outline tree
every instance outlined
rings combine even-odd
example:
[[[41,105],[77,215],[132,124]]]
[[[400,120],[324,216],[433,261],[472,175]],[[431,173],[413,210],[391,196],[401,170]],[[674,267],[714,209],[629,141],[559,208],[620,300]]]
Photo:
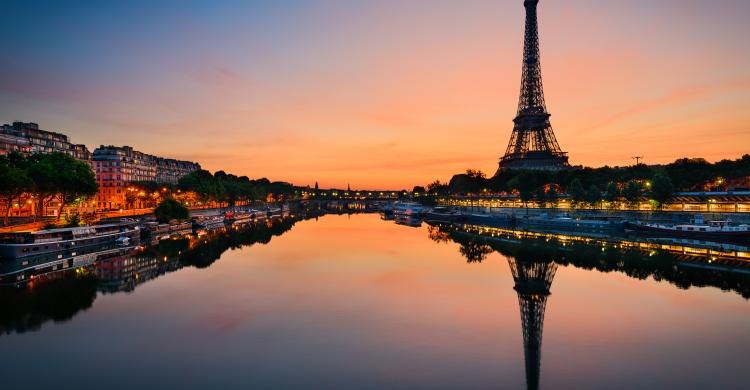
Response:
[[[412,195],[413,194],[416,196],[421,196],[425,194],[426,192],[425,188],[421,186],[415,186],[412,191]]]
[[[155,208],[154,213],[158,221],[164,223],[173,220],[183,220],[189,218],[189,212],[187,208],[173,198],[168,198],[163,201]]]
[[[607,186],[605,191],[604,198],[605,201],[609,202],[609,208],[615,208],[615,202],[619,199],[620,195],[620,191],[618,185],[614,182],[610,182]]]
[[[534,191],[537,187],[536,177],[533,172],[527,171],[522,171],[517,177],[515,182],[516,184],[515,186],[519,193],[519,197],[523,203],[527,206],[528,202],[533,199]]]
[[[535,196],[535,200],[540,208],[544,208],[546,205],[547,201],[548,201],[546,192],[544,188],[545,187],[539,187],[536,191]]]
[[[586,193],[586,201],[592,208],[596,208],[598,204],[602,199],[602,195],[600,190],[597,186],[592,184],[589,188]]]
[[[4,224],[8,225],[8,220],[12,206],[23,194],[32,190],[34,185],[33,181],[29,178],[24,170],[5,163],[0,163],[0,195],[5,200],[6,212],[4,218]]]
[[[624,192],[623,190],[623,195],[628,204],[632,207],[640,202],[642,195],[642,189],[640,185],[635,181],[630,181],[625,187]]]
[[[87,197],[95,195],[98,191],[98,187],[94,173],[89,165],[66,154],[61,154],[56,157],[56,162],[58,171],[57,182],[57,195],[60,202],[59,211],[57,215],[57,221],[59,221],[65,206],[80,197]]]
[[[555,187],[555,185],[551,185],[547,191],[546,196],[547,200],[552,206],[553,207],[557,207],[559,197],[557,191]]]
[[[486,177],[485,173],[480,170],[468,169],[466,170],[466,174],[469,178],[478,179],[485,179]]]
[[[575,179],[569,183],[567,187],[567,192],[570,196],[571,199],[574,204],[578,204],[586,201],[586,192],[583,187],[579,179]]]
[[[427,185],[427,190],[430,194],[437,195],[443,195],[447,194],[448,188],[447,184],[442,183],[438,180],[433,181]]]
[[[651,180],[651,199],[657,202],[657,208],[660,209],[662,208],[664,203],[671,197],[674,191],[674,187],[671,180],[666,174],[662,172],[658,172]]]
[[[132,191],[132,189],[128,188],[125,193],[125,196],[126,208],[135,208],[135,204],[137,199],[138,199],[136,191]]]
[[[242,185],[236,176],[229,174],[231,175],[227,175],[223,181],[225,199],[230,207],[234,206],[242,195]]]
[[[97,222],[97,217],[95,213],[91,212],[86,212],[81,215],[81,220],[84,224],[88,225],[92,225]]]
[[[67,214],[65,218],[65,227],[76,227],[80,225],[81,221],[81,217],[80,213],[78,211]]]
[[[218,192],[216,181],[211,173],[205,170],[197,170],[179,179],[178,186],[182,191],[191,191],[197,194],[205,202],[211,201],[217,199]]]
[[[53,154],[39,154],[33,155],[28,158],[28,167],[27,171],[28,175],[34,184],[33,192],[35,193],[37,205],[35,217],[40,216],[44,209],[45,204],[54,197],[58,189],[57,172],[53,160]]]

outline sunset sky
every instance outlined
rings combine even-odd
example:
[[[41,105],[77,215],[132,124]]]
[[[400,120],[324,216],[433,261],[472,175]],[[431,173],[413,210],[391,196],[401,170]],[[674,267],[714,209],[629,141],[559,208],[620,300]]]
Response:
[[[0,122],[35,121],[44,129],[59,131],[92,149],[101,144],[128,145],[148,153],[197,161],[206,169],[312,185],[317,179],[322,187],[412,188],[474,167],[493,174],[508,142],[516,110],[521,72],[524,15],[523,0],[402,0],[162,2],[151,1],[47,2],[5,0],[0,5],[4,28],[0,42]],[[558,140],[574,165],[631,165],[631,156],[644,156],[647,163],[668,162],[680,157],[737,158],[750,150],[750,0],[540,0],[539,11],[542,68],[547,104]]]

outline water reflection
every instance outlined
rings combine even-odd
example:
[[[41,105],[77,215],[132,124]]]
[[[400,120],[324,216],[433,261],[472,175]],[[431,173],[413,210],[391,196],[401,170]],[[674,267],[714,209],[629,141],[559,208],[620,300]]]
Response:
[[[0,289],[0,300],[3,304],[0,313],[0,329],[2,334],[21,333],[40,330],[43,324],[49,321],[61,322],[69,320],[82,311],[91,307],[97,295],[97,278],[86,269],[80,269],[50,274],[30,282],[23,288],[16,289],[6,288]]]
[[[442,242],[450,240],[460,244],[459,251],[468,263],[481,262],[491,253],[496,251],[504,256],[536,261],[553,261],[557,264],[604,272],[621,272],[633,278],[644,280],[650,277],[657,281],[667,281],[682,289],[693,287],[715,287],[723,290],[736,292],[746,299],[750,299],[750,249],[739,246],[714,248],[711,243],[694,243],[654,241],[638,241],[596,239],[565,234],[537,233],[474,225],[464,225],[436,224],[428,228],[429,236],[433,241]]]
[[[447,243],[453,241],[460,244],[459,253],[470,263],[480,263],[496,250],[507,258],[514,281],[520,308],[527,389],[538,389],[540,380],[542,340],[545,310],[552,283],[559,264],[604,272],[618,271],[637,279],[652,277],[657,281],[665,280],[682,289],[711,286],[738,293],[746,299],[750,298],[750,266],[747,248],[733,245],[729,247],[725,244],[701,243],[679,241],[633,242],[622,240],[595,239],[566,234],[538,233],[475,225],[435,223],[428,227],[428,237],[436,243]]]
[[[687,316],[684,310],[666,314],[650,339],[629,321],[577,323],[581,313],[595,312],[598,302],[579,289],[577,299],[565,299],[571,268],[620,273],[636,279],[650,278],[681,288],[710,287],[750,299],[750,271],[743,247],[717,247],[707,243],[636,241],[517,231],[463,224],[424,224],[418,229],[368,216],[347,218],[325,217],[318,223],[308,222],[270,247],[257,248],[253,253],[226,251],[268,242],[292,229],[297,222],[316,215],[302,215],[208,232],[199,236],[163,241],[135,254],[101,260],[90,266],[35,277],[30,284],[1,291],[0,326],[4,334],[37,331],[44,325],[68,320],[92,307],[98,295],[104,295],[93,309],[66,327],[52,327],[31,337],[9,338],[19,352],[30,346],[42,356],[58,350],[75,354],[81,338],[107,340],[101,329],[118,331],[123,336],[110,347],[125,355],[98,364],[98,368],[123,362],[139,362],[138,370],[154,375],[156,350],[176,367],[208,366],[214,377],[235,379],[237,388],[247,380],[266,388],[292,377],[288,372],[295,371],[300,381],[354,385],[378,383],[385,387],[425,387],[438,382],[479,388],[493,384],[524,383],[531,389],[540,388],[543,328],[554,277],[560,271],[548,315],[544,385],[560,384],[562,359],[588,370],[586,359],[571,353],[560,359],[559,344],[575,344],[576,352],[598,342],[608,348],[613,345],[589,335],[627,322],[629,332],[607,337],[630,341],[662,341],[666,348],[699,349],[718,340],[704,335],[729,329],[744,332],[741,321],[710,305],[689,308],[690,313],[700,310],[728,318],[723,329],[716,324],[701,333],[691,317],[691,327],[681,327],[684,338],[660,339],[659,330],[674,333],[674,313]],[[625,288],[617,310],[637,315],[626,299],[654,291],[642,284]],[[623,368],[615,363],[629,363],[636,370],[652,366],[652,362],[639,363],[640,355],[629,361],[626,352],[607,360],[616,371]],[[43,343],[63,334],[75,347],[64,348]],[[710,367],[731,364],[740,353],[727,352],[714,362]],[[38,357],[30,355],[14,362],[16,368],[28,365]],[[614,374],[596,373],[597,384],[606,383]],[[149,285],[157,288],[141,288],[147,283],[179,270],[184,271]],[[147,352],[140,356],[130,345],[140,341]],[[179,371],[170,371],[163,380],[173,382]],[[558,318],[560,312],[567,312],[569,327]],[[717,344],[742,343],[728,337]],[[500,253],[502,268],[492,268]],[[117,357],[107,347],[99,353]],[[705,339],[694,344],[687,336]],[[644,346],[636,352],[647,354],[651,351]],[[627,348],[616,344],[613,353]],[[502,337],[507,332],[507,353]],[[596,277],[618,279],[612,274]],[[194,289],[196,283],[210,288]]]
[[[161,276],[187,267],[206,268],[218,260],[225,251],[258,244],[268,244],[273,237],[289,231],[298,221],[317,216],[316,213],[265,220],[231,228],[220,228],[198,236],[161,240],[156,244],[130,254],[102,259],[91,265],[34,275],[26,282],[10,287],[0,288],[0,301],[3,305],[0,315],[0,326],[5,334],[37,331],[48,321],[61,322],[69,320],[79,313],[91,307],[99,292],[106,293],[132,292],[139,286]]]
[[[532,389],[538,389],[541,367],[541,352],[544,317],[547,299],[550,294],[550,287],[558,266],[553,262],[544,262],[520,259],[509,257],[508,260],[515,284],[514,289],[517,292],[521,315],[527,388]]]

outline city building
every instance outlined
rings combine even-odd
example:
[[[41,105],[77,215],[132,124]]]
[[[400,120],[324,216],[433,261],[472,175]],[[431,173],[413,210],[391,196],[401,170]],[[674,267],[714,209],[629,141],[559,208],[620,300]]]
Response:
[[[5,124],[0,127],[0,155],[7,154],[14,151],[27,155],[38,153],[45,153],[60,152],[68,154],[79,160],[91,163],[91,154],[85,145],[71,143],[69,137],[61,133],[43,130],[39,129],[39,125],[35,123],[28,123],[16,121],[11,124]]]
[[[65,153],[81,161],[91,164],[91,154],[85,145],[72,143],[68,136],[58,132],[54,132],[40,129],[38,123],[14,121],[13,123],[0,126],[0,155],[5,155],[16,152],[26,156],[38,153],[49,153],[56,152]],[[12,216],[30,216],[35,213],[33,201],[18,202],[10,211],[0,209],[1,213],[7,213]],[[55,200],[51,200],[40,213],[44,216],[55,216],[59,210]]]
[[[177,184],[180,178],[188,174],[201,168],[199,164],[193,162],[164,158],[156,158],[156,181],[159,183]]]
[[[102,145],[93,152],[93,162],[99,187],[99,192],[97,196],[97,205],[99,209],[124,209],[136,207],[137,198],[129,198],[127,189],[131,183],[140,182],[153,182],[169,184],[176,184],[179,179],[193,171],[200,169],[200,165],[196,163],[158,157],[137,151],[128,146],[106,146]]]
[[[6,133],[4,127],[9,125],[4,125],[0,130],[0,155],[5,155],[9,154],[13,152],[17,152],[23,154],[30,154],[30,141],[26,138],[14,135],[10,132]]]

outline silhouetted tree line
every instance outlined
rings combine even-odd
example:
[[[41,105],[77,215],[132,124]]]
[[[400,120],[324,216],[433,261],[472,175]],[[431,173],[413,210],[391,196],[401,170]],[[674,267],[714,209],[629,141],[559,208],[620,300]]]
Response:
[[[182,191],[190,191],[198,195],[200,201],[207,203],[212,202],[233,206],[239,202],[251,202],[259,200],[264,201],[280,202],[294,195],[294,188],[291,184],[284,182],[272,182],[265,178],[252,180],[245,176],[236,176],[232,174],[228,174],[223,171],[218,171],[213,174],[205,170],[197,170],[179,179],[178,189]]]
[[[660,205],[667,201],[675,191],[724,190],[735,188],[746,188],[750,183],[750,155],[746,155],[736,160],[724,160],[714,163],[710,163],[703,159],[680,159],[670,164],[650,166],[643,164],[625,167],[610,167],[573,169],[554,172],[546,171],[504,170],[491,177],[487,177],[483,172],[471,169],[461,174],[454,175],[449,183],[433,182],[426,187],[426,194],[436,196],[454,195],[511,194],[518,195],[523,202],[535,202],[541,205],[555,205],[559,200],[560,194],[567,194],[573,203],[595,207],[601,206],[603,201],[609,203],[620,202],[635,204],[645,196]]]

